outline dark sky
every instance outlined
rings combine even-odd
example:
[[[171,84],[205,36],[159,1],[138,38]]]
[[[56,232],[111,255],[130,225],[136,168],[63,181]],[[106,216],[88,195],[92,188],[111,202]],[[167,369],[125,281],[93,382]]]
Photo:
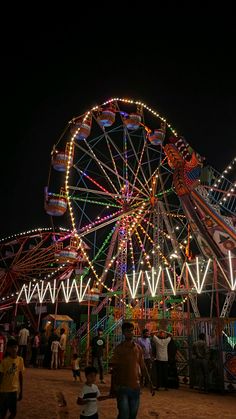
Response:
[[[46,184],[50,165],[50,151],[69,119],[115,95],[141,99],[166,117],[200,154],[204,155],[209,163],[221,171],[235,154],[236,109],[235,66],[235,33],[232,10],[217,11],[217,17],[213,17],[211,10],[196,14],[193,10],[186,16],[170,16],[170,12],[140,10],[137,15],[123,6],[121,11],[106,17],[99,8],[73,16],[73,11],[63,20],[54,19],[50,28],[43,20],[38,23],[31,19],[31,24],[13,25],[4,30],[1,53],[2,58],[1,97],[2,104],[1,143],[1,215],[0,236],[40,226],[50,226],[50,221],[43,208],[43,189]]]

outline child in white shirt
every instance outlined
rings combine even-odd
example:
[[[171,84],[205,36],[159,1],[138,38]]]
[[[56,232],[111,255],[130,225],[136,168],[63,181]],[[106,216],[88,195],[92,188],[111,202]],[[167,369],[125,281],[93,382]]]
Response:
[[[95,385],[96,380],[97,370],[95,367],[90,366],[85,368],[85,372],[86,382],[83,386],[80,395],[77,400],[77,404],[83,405],[82,412],[79,419],[85,419],[89,417],[91,419],[98,419],[97,400],[101,401],[109,399],[110,397],[109,395],[105,396],[101,396],[98,388],[96,384]]]

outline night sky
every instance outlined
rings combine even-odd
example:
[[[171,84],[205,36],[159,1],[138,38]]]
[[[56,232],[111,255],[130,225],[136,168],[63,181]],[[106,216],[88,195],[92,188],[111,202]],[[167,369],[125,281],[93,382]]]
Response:
[[[193,20],[194,12],[189,13],[189,17],[170,17],[169,13],[139,11],[137,15],[122,9],[113,16],[107,17],[101,14],[96,21],[97,8],[89,13],[72,16],[74,11],[64,21],[54,22],[50,29],[43,22],[14,26],[4,32],[1,51],[2,59],[1,99],[2,103],[1,144],[1,221],[0,236],[36,227],[50,226],[50,220],[43,209],[43,190],[47,182],[50,165],[50,152],[66,124],[71,118],[112,97],[129,97],[142,100],[168,119],[172,124],[207,161],[221,171],[236,154],[236,129],[235,32],[231,10],[213,17],[210,10]]]

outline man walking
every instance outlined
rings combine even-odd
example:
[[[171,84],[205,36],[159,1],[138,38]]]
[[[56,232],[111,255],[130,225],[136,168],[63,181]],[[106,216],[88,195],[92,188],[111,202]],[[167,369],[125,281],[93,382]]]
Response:
[[[94,367],[98,367],[99,371],[99,376],[101,384],[105,384],[104,378],[103,365],[103,354],[105,346],[105,340],[103,336],[103,329],[99,328],[98,328],[97,332],[97,336],[93,337],[91,344],[92,352],[92,366]]]
[[[128,322],[124,322],[122,326],[122,330],[125,340],[116,347],[111,361],[112,371],[111,388],[110,392],[111,396],[116,396],[117,400],[117,407],[119,412],[118,419],[136,419],[138,412],[140,397],[140,374],[147,377],[151,385],[152,396],[154,393],[150,378],[147,370],[145,364],[141,347],[133,341],[134,331],[134,327],[132,323]]]

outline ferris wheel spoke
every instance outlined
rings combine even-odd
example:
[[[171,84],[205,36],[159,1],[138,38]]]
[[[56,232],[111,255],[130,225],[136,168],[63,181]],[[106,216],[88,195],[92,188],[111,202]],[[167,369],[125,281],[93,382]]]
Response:
[[[88,173],[83,172],[77,167],[75,167],[78,172],[82,173],[84,177],[83,180],[83,182],[86,186],[86,183],[84,179],[86,178],[87,179],[97,186],[102,190],[108,194],[109,194],[109,191],[105,188],[98,182],[92,177],[87,174]]]
[[[114,231],[115,229],[115,227],[112,227],[112,228],[104,239],[100,247],[99,248],[96,244],[94,250],[94,251],[98,250],[97,251],[94,255],[91,262],[92,266],[95,262],[99,265],[100,262],[101,264],[101,258],[97,263],[98,258],[104,251],[111,239]],[[94,244],[92,242],[88,240],[88,243]]]
[[[100,159],[98,159],[98,158],[93,150],[90,146],[88,142],[85,140],[84,140],[90,152],[93,156],[98,165],[98,166],[101,170],[105,176],[108,182],[112,186],[113,190],[115,190],[116,194],[118,192],[117,189],[111,179],[108,175]],[[109,167],[108,165],[107,167]]]
[[[119,190],[123,189],[122,188],[122,187],[119,176],[117,168],[114,157],[113,156],[110,144],[109,145],[108,135],[105,131],[104,133],[105,133],[106,142],[109,152],[112,162],[114,171],[115,171],[118,183],[119,183]]]
[[[25,241],[23,243],[23,247],[21,247],[21,251],[19,255],[18,253],[17,260],[20,260],[20,263],[22,263],[29,259],[29,256],[33,257],[36,253],[38,255],[40,254],[38,253],[42,251],[42,247],[45,243],[48,238],[48,236],[46,236],[38,242],[32,247],[24,253],[23,248],[24,250],[25,243],[26,245],[28,241],[26,238]],[[14,261],[13,261],[14,263],[16,262]]]
[[[120,158],[123,162],[124,166],[128,172],[129,171],[135,178],[135,172],[132,168],[128,163],[128,159],[127,161],[122,152],[116,145],[112,139],[110,137],[108,133],[107,136],[108,137],[110,142],[118,154]],[[128,181],[129,188],[133,186],[132,190],[133,189],[137,190],[142,193],[145,194],[146,191],[146,196],[148,196],[148,192],[144,187],[142,182],[138,177],[138,182],[139,182],[141,187],[141,191],[136,187],[133,184],[133,179],[131,183],[126,177],[123,182],[127,182]],[[139,161],[139,159],[137,158],[138,163]],[[136,156],[137,157],[137,153]],[[120,175],[119,176],[120,178]]]
[[[83,221],[83,222],[87,220],[89,223],[89,224],[93,223],[92,219],[89,217],[85,210],[85,206],[86,202],[85,200],[83,207],[80,206],[78,202],[79,201],[75,202],[76,205],[79,210],[79,215],[80,213],[79,217],[80,221],[77,229],[78,232],[80,230],[82,221]]]
[[[112,187],[112,191],[118,192],[117,191],[117,190],[107,173],[106,171],[107,170],[112,172],[114,174],[116,173],[107,165],[103,162],[99,160],[91,148],[86,141],[87,140],[84,140],[89,149],[89,151],[87,150],[79,144],[77,144],[77,146],[83,153],[87,154],[90,158],[95,160],[97,164],[98,168],[102,173],[105,177],[107,181]],[[73,167],[80,173],[82,172],[83,176],[87,174],[79,168],[74,163]]]
[[[133,209],[129,211],[128,211],[124,214],[120,214],[117,216],[109,220],[102,223],[103,224],[97,225],[98,226],[92,228],[87,231],[80,233],[80,237],[86,236],[88,234],[99,229],[103,228],[108,225],[117,221],[122,217],[126,216],[133,213],[134,211],[134,209]]]
[[[22,253],[24,246],[26,242],[26,240],[23,240],[22,243],[21,243],[19,248],[12,261],[12,265],[15,265],[18,261],[20,257],[20,256]]]
[[[150,163],[151,161],[149,153],[149,149],[147,145],[146,148],[147,158],[148,164],[149,174],[149,178],[150,180],[153,176],[153,172],[151,168],[151,163]],[[159,163],[158,166],[159,168]]]
[[[43,259],[48,255],[50,255],[50,251],[55,248],[55,246],[54,244],[48,247],[42,248],[40,247],[42,246],[37,246],[29,250],[23,257],[19,259],[18,263],[22,264],[25,263],[27,264],[33,260],[35,261]]]
[[[108,192],[101,191],[85,188],[73,186],[68,186],[68,189],[76,191],[76,190],[79,191],[94,194],[102,195],[107,196],[107,195],[111,197],[111,198],[118,199],[116,198],[120,199],[124,196],[120,194],[116,194]],[[139,197],[133,197],[132,199],[134,200],[143,201],[143,198]],[[109,205],[117,207],[121,207],[121,205],[115,205],[108,202],[106,202],[106,205]],[[97,204],[104,205],[104,203],[97,201]],[[71,198],[77,200],[81,199],[76,197],[74,197],[76,198]]]
[[[133,194],[133,190],[136,183],[138,177],[139,171],[143,172],[142,165],[142,161],[144,154],[145,148],[145,144],[144,144],[142,149],[140,158],[138,164],[134,178],[133,185],[132,183],[131,197]],[[145,190],[145,187],[146,183],[145,183],[144,188]],[[147,192],[148,194],[148,190],[146,190]],[[133,143],[132,146],[133,148]]]
[[[119,224],[116,223],[115,227],[113,231],[112,235],[108,249],[106,259],[104,264],[102,268],[103,268],[102,274],[101,274],[100,278],[103,282],[105,281],[108,274],[108,271],[111,267],[115,258],[113,254],[117,240],[119,229]],[[102,286],[100,284],[100,290]]]
[[[100,162],[97,158],[96,161],[101,169],[104,175],[104,167],[109,171],[116,175],[116,173],[107,165],[101,161]],[[94,157],[92,153],[89,152],[80,145],[77,145],[77,147],[85,153],[89,155],[92,159]],[[80,169],[77,165],[73,165],[74,168],[80,173],[84,176],[85,172]],[[105,177],[108,179],[110,184],[110,180],[105,171]],[[101,185],[99,186],[104,189]],[[116,192],[116,188],[114,188],[115,190]],[[110,195],[110,192],[106,192],[109,193]],[[94,181],[93,183],[95,183]]]
[[[144,183],[142,183],[143,188],[145,189],[145,185],[147,185],[148,184],[147,179],[142,166],[142,160],[144,156],[144,151],[147,150],[148,152],[148,148],[146,144],[146,140],[144,137],[143,140],[143,144],[140,159],[138,156],[129,132],[127,128],[126,131],[126,135],[127,135],[132,148],[134,154],[136,158],[138,164],[137,173],[140,171],[142,174],[144,181]],[[149,193],[148,189],[147,188],[146,192]],[[138,181],[141,181],[139,180],[141,179],[137,178]],[[149,160],[148,163],[150,166]],[[141,136],[143,137],[143,135]]]
[[[108,219],[114,220],[114,217],[121,214],[121,210],[112,213],[103,217],[101,216],[97,216],[97,218],[95,221],[86,216],[86,214],[84,214],[89,221],[89,224],[85,225],[78,229],[78,234],[80,235],[84,232],[90,232],[92,227],[98,226],[99,225],[103,226],[104,222],[104,220],[110,220]],[[95,229],[94,231],[96,231]]]
[[[91,231],[91,228],[95,226],[101,225],[101,228],[104,224],[104,220],[113,220],[110,222],[114,221],[114,217],[118,215],[119,217],[122,212],[123,211],[116,211],[118,212],[112,213],[109,215],[104,217],[100,217],[100,215],[97,220],[93,221],[89,224],[82,227],[82,228],[78,230],[78,234],[80,234],[81,235],[84,231],[87,232]],[[95,229],[94,231],[96,231]]]
[[[116,175],[115,171],[104,163],[101,162],[101,165],[105,166],[107,170],[111,172],[114,175]],[[126,180],[123,176],[122,177],[119,173],[118,175],[119,179],[123,181],[125,184]],[[118,195],[115,193],[107,192],[109,195],[113,197],[113,196],[115,197]],[[80,172],[80,169],[78,167],[74,166],[75,169],[79,172]],[[136,187],[134,187],[135,190],[139,193],[140,193],[140,190]],[[75,190],[78,188],[70,186],[70,189],[75,189]]]

